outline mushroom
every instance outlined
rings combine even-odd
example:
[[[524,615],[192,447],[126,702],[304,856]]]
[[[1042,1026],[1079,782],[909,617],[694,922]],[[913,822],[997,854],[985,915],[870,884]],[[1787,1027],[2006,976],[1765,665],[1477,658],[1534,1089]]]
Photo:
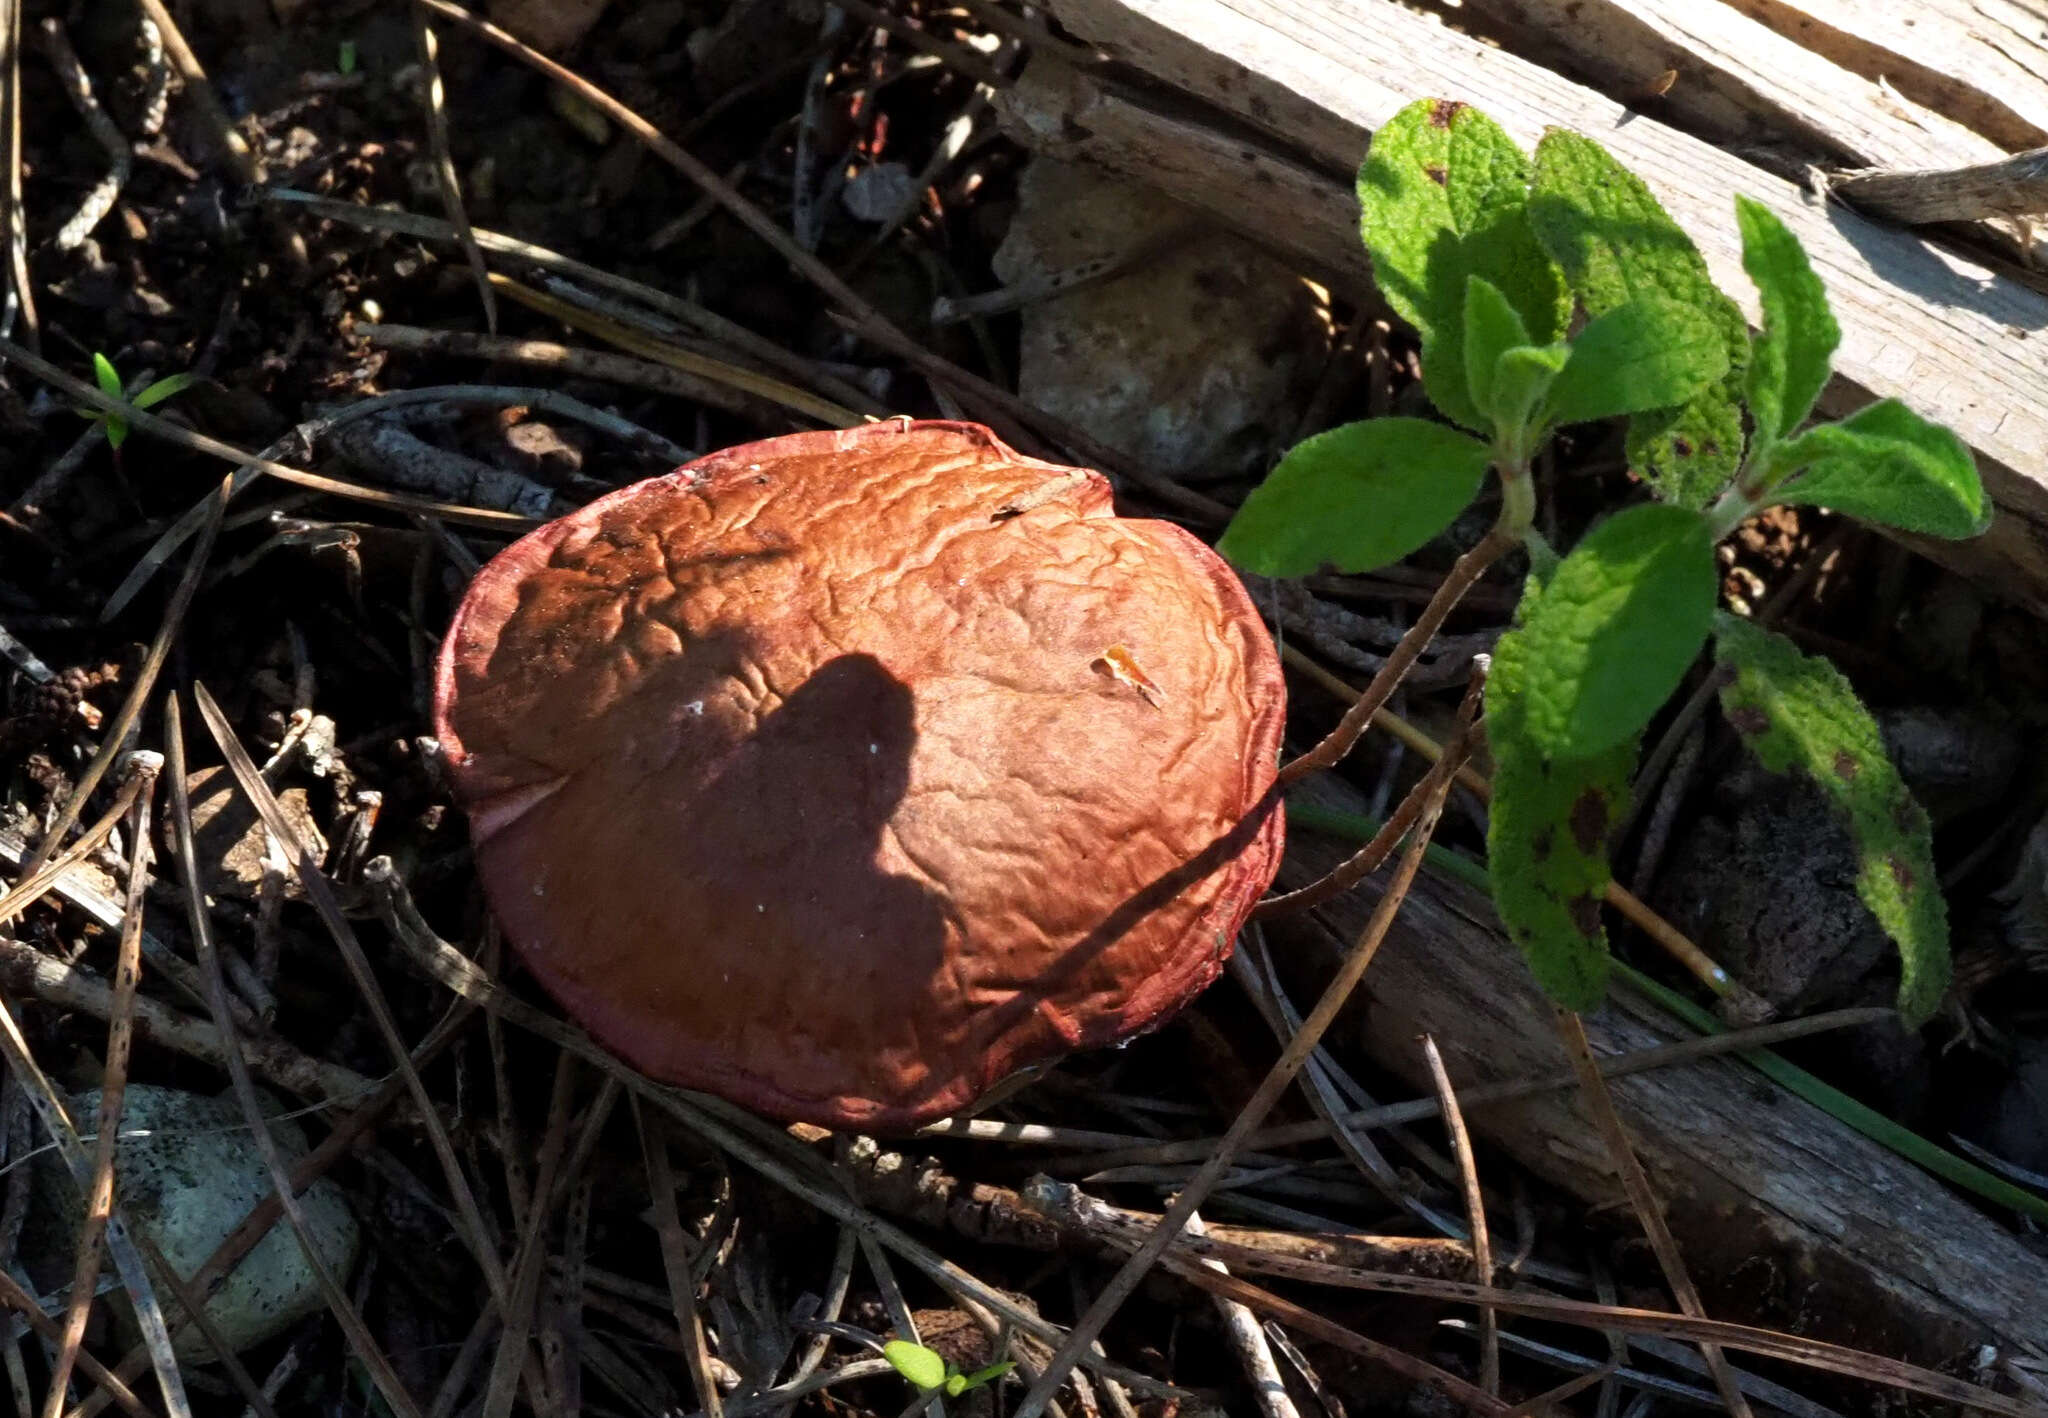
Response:
[[[491,908],[532,974],[598,1041],[648,1075],[794,1120],[888,1132],[954,1112],[1024,1065],[1131,1037],[1165,1022],[1220,972],[1248,910],[1275,874],[1284,834],[1274,781],[1285,694],[1274,648],[1241,584],[1209,547],[1172,524],[1116,517],[1103,476],[1021,457],[975,424],[898,420],[847,430],[795,434],[733,448],[609,495],[526,536],[476,575],[447,633],[438,666],[435,717]]]

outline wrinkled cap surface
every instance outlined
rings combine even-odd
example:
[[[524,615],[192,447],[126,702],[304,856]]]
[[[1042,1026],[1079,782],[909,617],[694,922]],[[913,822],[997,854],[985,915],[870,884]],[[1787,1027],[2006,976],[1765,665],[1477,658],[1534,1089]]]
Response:
[[[1247,911],[1275,874],[1283,834],[1278,807],[1246,816],[1273,784],[1285,695],[1272,644],[1237,579],[1203,543],[1170,524],[1117,518],[1101,476],[1021,458],[977,425],[897,421],[742,445],[611,495],[524,538],[476,576],[444,642],[437,683],[436,724],[472,827],[481,879],[501,924],[533,973],[596,1038],[647,1074],[792,1119],[879,1129],[911,1126],[956,1110],[1017,1067],[1156,1027],[1216,977]]]

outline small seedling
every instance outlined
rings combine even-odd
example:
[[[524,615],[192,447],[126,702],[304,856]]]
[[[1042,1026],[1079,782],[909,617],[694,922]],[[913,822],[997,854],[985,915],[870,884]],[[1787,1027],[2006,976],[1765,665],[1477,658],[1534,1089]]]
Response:
[[[906,1380],[925,1393],[941,1392],[945,1397],[956,1397],[996,1381],[1015,1367],[1014,1361],[1003,1361],[970,1373],[964,1373],[933,1350],[922,1345],[902,1340],[891,1340],[883,1346],[884,1357]]]
[[[1828,378],[1840,330],[1796,236],[1761,203],[1738,197],[1735,216],[1764,319],[1755,337],[1687,238],[1641,181],[1585,136],[1552,129],[1529,157],[1485,115],[1462,103],[1428,99],[1406,108],[1377,132],[1358,179],[1362,234],[1383,296],[1422,335],[1422,388],[1448,422],[1394,416],[1345,425],[1299,443],[1245,502],[1219,544],[1235,563],[1268,577],[1372,570],[1402,558],[1442,533],[1495,474],[1502,506],[1480,559],[1523,547],[1531,568],[1512,628],[1499,641],[1485,693],[1487,738],[1495,768],[1487,853],[1497,908],[1545,989],[1563,1005],[1589,1010],[1603,999],[1610,965],[1599,910],[1643,732],[1712,639],[1727,720],[1770,770],[1801,770],[1819,783],[1851,830],[1860,858],[1858,892],[1901,952],[1900,1010],[1910,1026],[1927,1020],[1949,982],[1946,912],[1933,872],[1929,821],[1890,763],[1872,717],[1839,674],[1774,633],[1717,609],[1716,543],[1752,514],[1774,504],[1813,505],[1922,535],[1955,539],[1983,533],[1991,514],[1968,448],[1950,431],[1887,399],[1834,423],[1804,426]],[[1561,557],[1534,528],[1533,460],[1562,426],[1626,415],[1629,459],[1656,499],[1613,511]]]
[[[351,75],[355,72],[358,64],[358,49],[355,39],[343,39],[339,44],[337,59],[337,71],[344,76]]]
[[[199,382],[202,376],[186,371],[156,381],[137,393],[130,402],[138,409],[149,409]],[[111,448],[118,451],[126,440],[130,431],[129,423],[121,415],[90,409],[79,409],[80,414],[91,421],[101,423]],[[93,362],[96,381],[102,392],[117,400],[126,400],[122,382],[112,362],[103,354],[94,352]]]

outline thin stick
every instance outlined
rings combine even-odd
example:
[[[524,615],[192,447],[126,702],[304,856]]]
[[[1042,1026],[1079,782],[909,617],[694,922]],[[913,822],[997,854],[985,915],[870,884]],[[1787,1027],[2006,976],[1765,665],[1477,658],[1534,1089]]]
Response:
[[[1242,1363],[1261,1409],[1267,1418],[1299,1418],[1299,1413],[1288,1394],[1265,1333],[1252,1311],[1240,1302],[1218,1295],[1215,1302],[1226,1332]],[[1199,1213],[1190,1216],[1185,1231],[1186,1236],[1196,1239],[1206,1235],[1206,1228]],[[1203,1260],[1202,1265],[1221,1272],[1227,1268],[1220,1261]]]
[[[479,1207],[432,1099],[414,1067],[372,967],[322,871],[301,840],[217,704],[202,684],[193,684],[195,702],[240,789],[295,866],[308,899],[333,938],[375,1024],[408,1087],[463,1224],[460,1230],[502,1314],[508,1302],[507,1282],[499,1257],[489,1244]],[[239,1062],[239,1053],[231,1051],[230,1060]]]
[[[1560,1034],[1627,1195],[1651,1243],[1667,1282],[1684,1314],[1705,1319],[1705,1310],[1665,1219],[1660,1202],[1619,1117],[1606,1084],[1594,1064],[1591,1046],[1578,1014],[1559,1008],[1555,1013]],[[1730,1363],[1718,1345],[1704,1342],[1700,1347],[1729,1413],[1735,1418],[1753,1418]]]
[[[183,80],[186,96],[196,103],[238,180],[245,185],[253,186],[263,181],[262,165],[230,120],[204,70],[162,0],[140,0],[144,15],[157,25],[166,51]]]
[[[951,1136],[1028,1145],[1100,1149],[1047,1165],[1099,1166],[1197,1161],[1209,1155],[1219,1141],[1214,1137],[1135,1145],[1124,1135],[984,1119],[955,1118],[919,1128],[917,1136]],[[1689,1039],[1598,1059],[1603,1078],[1622,1077],[1765,1047],[1789,1040],[1895,1018],[1895,1011],[1886,1007],[1860,1007]],[[1577,1086],[1577,1074],[1568,1071],[1465,1089],[1461,1101],[1465,1110]],[[1440,1103],[1434,1099],[1418,1099],[1340,1114],[1345,1125],[1365,1129],[1423,1121],[1440,1115]],[[1245,1140],[1247,1150],[1265,1151],[1330,1137],[1334,1123],[1318,1119],[1258,1129]]]
[[[628,446],[673,464],[688,459],[684,450],[619,418],[552,390],[492,385],[451,385],[392,391],[370,397],[323,416],[305,420],[258,455],[239,461],[229,480],[230,499],[273,466],[270,460],[299,447],[310,449],[317,438],[354,423],[400,411],[443,405],[455,408],[525,406],[535,411],[569,418],[627,442]],[[209,502],[202,499],[171,525],[151,546],[102,606],[99,617],[103,625],[117,616],[179,546],[195,533],[208,512]],[[528,519],[518,519],[518,523],[501,529],[513,535],[533,525]],[[491,513],[494,519],[508,514]]]
[[[99,848],[106,841],[121,818],[127,814],[144,785],[142,775],[138,774],[122,785],[114,802],[100,819],[87,828],[74,843],[39,867],[25,871],[20,881],[0,895],[0,926],[4,926],[57,886],[58,882],[70,869]]]
[[[87,800],[121,753],[121,746],[140,717],[144,705],[169,654],[170,644],[196,593],[219,530],[226,503],[227,486],[225,482],[204,502],[204,519],[198,542],[167,604],[156,634],[117,713],[104,727],[101,745],[80,775],[71,794],[22,868],[24,877],[34,875],[62,844],[63,836],[77,820]]]
[[[1174,1240],[1186,1222],[1222,1178],[1245,1141],[1293,1083],[1371,963],[1415,877],[1449,791],[1456,766],[1462,761],[1484,681],[1483,661],[1476,667],[1459,713],[1458,731],[1441,760],[1432,767],[1430,796],[1396,872],[1367,925],[1315,1007],[1210,1156],[1183,1189],[1161,1221],[1071,1330],[1019,1405],[1014,1418],[1039,1418],[1077,1361]]]
[[[1312,1284],[1477,1306],[1490,1303],[1503,1312],[1600,1331],[1608,1330],[1721,1346],[1868,1381],[2013,1418],[2048,1418],[2048,1410],[1919,1366],[1821,1341],[1731,1322],[1549,1296],[1523,1290],[1496,1290],[1470,1283],[1348,1267],[1210,1239],[1206,1251],[1240,1272],[1271,1275]],[[1022,1198],[1064,1224],[1069,1219],[1093,1233],[1128,1248],[1138,1245],[1138,1234],[1118,1221],[1114,1211],[1069,1184],[1034,1176],[1020,1192]],[[1234,1287],[1228,1291],[1256,1309],[1265,1309],[1264,1292],[1245,1293]],[[1189,1268],[1184,1276],[1207,1289],[1208,1285]]]
[[[548,1223],[553,1211],[552,1199],[562,1156],[576,1074],[576,1060],[567,1052],[558,1053],[549,1109],[549,1126],[543,1143],[532,1197],[510,1275],[511,1304],[489,1378],[482,1410],[483,1418],[505,1418],[513,1404],[525,1358],[546,1257]]]
[[[1742,1001],[1745,1009],[1754,1008],[1746,998],[1750,993],[1690,939],[1618,882],[1610,880],[1605,890],[1605,900],[1719,996]],[[1369,717],[1372,725],[1395,733],[1403,743],[1434,762],[1443,752],[1443,747],[1425,733],[1381,708]],[[1281,650],[1285,663],[1304,672],[1333,693],[1345,696],[1364,694],[1289,646]],[[1476,793],[1484,801],[1491,801],[1491,783],[1469,767],[1460,770],[1458,782]]]
[[[960,73],[992,88],[1003,89],[1011,87],[1015,80],[994,67],[974,50],[939,39],[898,16],[862,0],[847,0],[840,8],[868,23],[904,40],[913,47],[932,54]]]
[[[1419,817],[1423,807],[1422,780],[1418,780],[1378,832],[1350,858],[1318,880],[1298,889],[1259,902],[1248,916],[1251,921],[1262,921],[1319,905],[1349,890],[1377,870],[1398,845]]]
[[[1463,595],[1496,560],[1519,543],[1515,537],[1496,527],[1457,560],[1434,596],[1338,725],[1314,748],[1282,767],[1277,781],[1284,789],[1313,772],[1333,767],[1346,756]],[[1035,1418],[1026,1412],[1018,1418]]]
[[[504,512],[455,505],[382,490],[289,467],[188,429],[110,396],[6,339],[0,339],[0,362],[14,362],[77,401],[124,419],[133,429],[303,487],[391,509],[439,517],[462,524],[519,533],[539,525],[534,519]]]
[[[516,238],[484,228],[475,228],[472,233],[481,248],[590,286],[615,292],[690,327],[709,341],[721,343],[794,378],[807,380],[846,408],[880,417],[889,411],[858,388],[818,368],[815,363],[694,302]],[[426,240],[455,241],[455,231],[449,223],[416,213],[382,207],[366,207],[287,189],[271,188],[262,194],[266,201],[295,206],[311,214],[364,229],[397,232]]]
[[[445,109],[444,88],[437,59],[437,42],[424,12],[414,11],[415,31],[425,77],[424,92],[432,157],[437,183],[448,220],[454,227],[468,263],[482,303],[489,332],[496,335],[498,327],[498,307],[484,259],[470,225],[450,147]]]
[[[191,1411],[177,1358],[171,1348],[167,1327],[148,1275],[139,1238],[132,1233],[117,1203],[106,1222],[105,1236],[108,1252],[130,1297],[165,1403],[174,1418],[189,1418]],[[51,1137],[80,1196],[88,1194],[92,1167],[62,1097],[35,1059],[21,1031],[11,1002],[0,996],[0,1050]]]
[[[447,0],[415,0],[574,91],[720,203],[849,316],[857,334],[985,401],[1027,422],[1046,436],[1076,449],[1106,471],[1118,471],[1169,505],[1206,517],[1228,516],[1228,510],[1207,496],[1189,490],[1160,473],[1139,467],[1075,428],[923,348],[904,333],[815,254],[807,250],[720,175],[604,90],[531,48],[507,32]]]
[[[710,1372],[702,1318],[695,1297],[690,1263],[675,1196],[676,1183],[661,1120],[645,1116],[635,1095],[630,1101],[641,1140],[644,1160],[674,1317],[679,1328],[681,1345],[701,1410],[710,1418],[723,1418],[723,1399]]]
[[[295,1163],[289,1180],[294,1191],[303,1193],[355,1147],[404,1094],[403,1080],[395,1073],[385,1078],[365,1102],[340,1118],[319,1145]],[[202,1299],[211,1295],[271,1230],[284,1211],[275,1191],[257,1201],[186,1282],[186,1288]],[[474,1003],[459,997],[413,1052],[414,1067],[424,1068],[456,1038],[475,1012]],[[122,1382],[138,1377],[149,1361],[143,1346],[137,1346],[118,1363],[111,1377]],[[66,1418],[92,1418],[104,1408],[110,1394],[103,1388],[70,1411]],[[173,1331],[174,1335],[195,1321],[202,1308],[189,1307]]]
[[[143,902],[149,875],[150,792],[163,762],[158,754],[137,755],[133,776],[139,790],[133,793],[129,827],[129,868],[123,925],[119,938],[113,1000],[94,1147],[92,1178],[76,1248],[72,1282],[60,1341],[46,1392],[44,1418],[61,1418],[67,1387],[81,1344],[99,1270],[103,1232],[112,1210],[114,1165],[124,1104],[133,1035],[133,1012],[139,981]]]
[[[579,1029],[545,1013],[503,989],[466,956],[436,935],[420,916],[389,858],[377,857],[365,865],[363,878],[375,897],[378,911],[410,962],[429,978],[522,1028],[572,1052],[756,1172],[855,1231],[857,1236],[872,1236],[943,1287],[965,1293],[1029,1335],[1052,1343],[1064,1332],[1036,1312],[949,1261],[902,1230],[853,1202],[836,1182],[817,1177],[818,1160],[784,1132],[709,1095],[693,1094],[659,1085],[621,1063]],[[1123,1366],[1090,1359],[1091,1366],[1137,1391],[1162,1397],[1185,1398],[1188,1392]]]
[[[1469,1133],[1438,1046],[1432,1036],[1424,1034],[1421,1042],[1461,1174],[1475,1271],[1480,1284],[1491,1289],[1494,1272],[1488,1224]],[[1489,1305],[1480,1307],[1481,1339],[1481,1386],[1489,1395],[1500,1396],[1500,1351],[1497,1312]]]
[[[56,1324],[40,1307],[33,1296],[20,1286],[4,1269],[0,1269],[0,1304],[20,1315],[38,1335],[53,1346],[60,1342],[61,1332]],[[77,1356],[77,1368],[98,1384],[126,1411],[136,1418],[156,1418],[155,1414],[144,1404],[128,1385],[108,1370],[88,1353],[80,1352]]]
[[[300,1251],[330,1309],[381,1396],[401,1418],[421,1418],[420,1411],[330,1267],[315,1238],[247,1066],[238,1049],[230,1048],[225,1056],[231,1082],[284,1213],[298,1241]],[[216,1027],[226,1039],[235,1037],[225,975],[214,946],[193,836],[179,698],[175,693],[165,703],[165,723],[175,847],[185,891],[194,949],[204,970]]]
[[[11,334],[11,312],[20,311],[27,345],[40,351],[40,331],[27,261],[26,217],[21,188],[21,157],[20,48],[22,9],[21,0],[0,0],[0,87],[0,166],[4,166],[0,189],[0,241],[6,245],[7,299],[0,302],[0,338]]]
[[[672,368],[745,391],[837,428],[855,427],[869,421],[861,415],[777,379],[694,353],[630,328],[598,313],[587,311],[498,274],[492,274],[491,283],[525,306]]]
[[[43,21],[42,32],[51,63],[86,129],[107,153],[112,166],[106,176],[87,191],[77,210],[52,238],[52,244],[60,251],[73,251],[82,245],[92,230],[111,210],[132,170],[133,147],[96,100],[89,75],[68,41],[61,21],[52,15]]]

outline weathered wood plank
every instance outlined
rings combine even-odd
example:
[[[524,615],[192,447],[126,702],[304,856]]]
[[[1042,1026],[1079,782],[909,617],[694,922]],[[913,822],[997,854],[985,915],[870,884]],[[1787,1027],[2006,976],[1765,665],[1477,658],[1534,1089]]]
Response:
[[[1676,77],[1652,110],[1721,145],[1745,148],[1762,165],[1792,177],[1806,162],[1837,166],[1945,167],[1994,160],[2006,150],[1955,119],[1925,108],[1717,0],[1471,0],[1465,8],[1517,53],[1586,78],[1612,98],[1627,103],[1668,70]]]
[[[1935,1365],[1967,1361],[1980,1343],[2048,1352],[2048,1261],[1923,1172],[1735,1063],[1717,1062],[1634,1076],[1615,1085],[1616,1102],[1712,1312]],[[1339,1049],[1358,1049],[1426,1095],[1431,1081],[1416,1039],[1425,1032],[1436,1038],[1458,1087],[1569,1070],[1546,1004],[1483,895],[1425,873],[1417,881],[1332,1040]],[[1469,1110],[1469,1125],[1534,1172],[1593,1205],[1624,1204],[1592,1118],[1574,1092]],[[1269,936],[1300,997],[1308,998],[1362,929],[1379,893],[1376,882],[1315,910],[1268,924]],[[1326,837],[1296,832],[1280,876],[1282,888],[1303,885],[1341,861],[1351,846]],[[1586,1020],[1597,1052],[1617,1052],[1670,1041],[1668,1037],[1610,1005]],[[1316,798],[1356,812],[1359,795],[1327,776],[1310,787]]]
[[[1216,123],[1154,94],[1036,59],[1002,102],[1022,137],[1042,148],[1109,166],[1294,253],[1355,287],[1368,277],[1349,182],[1372,128],[1418,96],[1462,97],[1481,106],[1526,145],[1557,124],[1598,138],[1644,179],[1697,241],[1718,282],[1756,314],[1731,209],[1737,192],[1763,199],[1799,233],[1830,293],[1844,333],[1835,378],[1821,407],[1838,414],[1876,397],[1897,396],[1955,428],[1976,449],[1988,488],[2003,513],[1987,536],[1969,544],[1926,544],[1923,550],[2040,613],[2048,607],[2048,299],[1916,236],[1813,201],[1795,185],[1524,60],[1451,31],[1388,0],[1322,0],[1310,7],[1267,0],[1052,0],[1051,9],[1070,30],[1152,75],[1221,109],[1233,122]]]
[[[1917,103],[1967,125],[2011,151],[2048,144],[2048,30],[2038,6],[2012,0],[1728,0],[1740,10],[1839,65],[1874,80],[1880,78]]]

